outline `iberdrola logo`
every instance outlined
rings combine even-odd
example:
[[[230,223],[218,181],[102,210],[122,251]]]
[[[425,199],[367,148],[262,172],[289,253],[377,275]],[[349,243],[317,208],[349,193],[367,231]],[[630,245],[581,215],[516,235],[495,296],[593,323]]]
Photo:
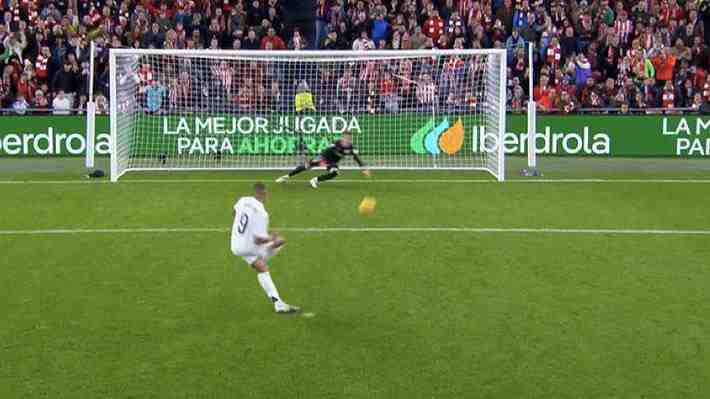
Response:
[[[462,147],[464,139],[464,127],[460,118],[451,126],[447,118],[437,125],[434,119],[429,120],[427,123],[411,136],[410,143],[412,151],[418,154],[424,154],[439,155],[442,151],[449,155],[453,155],[460,151]]]

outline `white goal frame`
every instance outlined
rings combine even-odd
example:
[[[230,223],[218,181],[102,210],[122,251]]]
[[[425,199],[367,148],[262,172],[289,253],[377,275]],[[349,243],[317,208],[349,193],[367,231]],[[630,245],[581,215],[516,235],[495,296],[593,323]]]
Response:
[[[304,60],[311,58],[330,56],[337,56],[347,62],[349,56],[359,60],[367,56],[380,57],[412,57],[464,55],[495,55],[496,61],[500,63],[499,68],[497,103],[496,105],[498,117],[496,132],[491,132],[496,139],[494,150],[489,152],[497,157],[497,171],[485,166],[438,166],[434,163],[430,166],[405,167],[393,166],[370,166],[375,170],[465,170],[472,171],[476,170],[488,172],[499,181],[505,181],[505,154],[503,140],[506,129],[507,93],[507,51],[502,49],[422,50],[365,50],[361,51],[339,50],[292,51],[286,50],[269,51],[261,50],[214,50],[160,49],[122,49],[109,49],[110,93],[110,180],[115,182],[128,171],[195,171],[218,170],[285,170],[280,166],[223,167],[121,167],[117,152],[118,144],[118,120],[119,110],[117,104],[117,57],[130,55],[139,56],[145,55],[160,56],[187,56],[223,58],[252,56],[262,58],[266,55]],[[342,165],[340,169],[357,169],[352,165]]]

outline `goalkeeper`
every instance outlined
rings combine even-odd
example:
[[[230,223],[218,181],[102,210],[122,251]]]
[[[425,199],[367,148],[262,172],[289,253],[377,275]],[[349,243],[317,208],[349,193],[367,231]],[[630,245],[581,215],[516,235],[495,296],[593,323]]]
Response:
[[[302,172],[318,166],[326,167],[327,173],[318,176],[311,179],[310,183],[313,188],[317,188],[320,183],[335,178],[339,173],[339,168],[338,164],[343,157],[347,155],[351,155],[355,161],[363,170],[363,174],[369,177],[371,176],[370,171],[364,167],[365,165],[358,155],[358,151],[354,148],[352,140],[352,135],[349,131],[345,131],[341,139],[337,140],[327,148],[322,151],[319,156],[307,161],[302,165],[298,166],[286,175],[280,177],[275,181],[278,183],[286,182],[289,178]]]

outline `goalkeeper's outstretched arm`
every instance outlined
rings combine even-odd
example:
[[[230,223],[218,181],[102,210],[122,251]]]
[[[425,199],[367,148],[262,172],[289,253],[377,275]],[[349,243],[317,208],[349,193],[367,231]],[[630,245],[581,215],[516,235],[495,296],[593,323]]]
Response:
[[[370,177],[371,173],[357,153],[357,150],[353,150],[353,158],[358,165],[359,167],[363,169],[362,171],[366,176]]]
[[[364,162],[360,157],[358,151],[352,143],[352,134],[349,132],[345,132],[344,138],[347,142],[351,143],[351,153],[355,161],[362,170],[363,174],[369,177],[371,176],[371,172],[367,168]]]

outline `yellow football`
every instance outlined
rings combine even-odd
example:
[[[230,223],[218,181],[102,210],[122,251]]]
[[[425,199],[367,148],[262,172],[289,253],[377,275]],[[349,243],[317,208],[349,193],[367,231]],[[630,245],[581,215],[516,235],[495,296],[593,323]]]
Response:
[[[363,215],[369,215],[373,213],[374,213],[376,206],[376,201],[374,197],[373,197],[368,196],[364,197],[360,204],[358,209],[360,214]]]

